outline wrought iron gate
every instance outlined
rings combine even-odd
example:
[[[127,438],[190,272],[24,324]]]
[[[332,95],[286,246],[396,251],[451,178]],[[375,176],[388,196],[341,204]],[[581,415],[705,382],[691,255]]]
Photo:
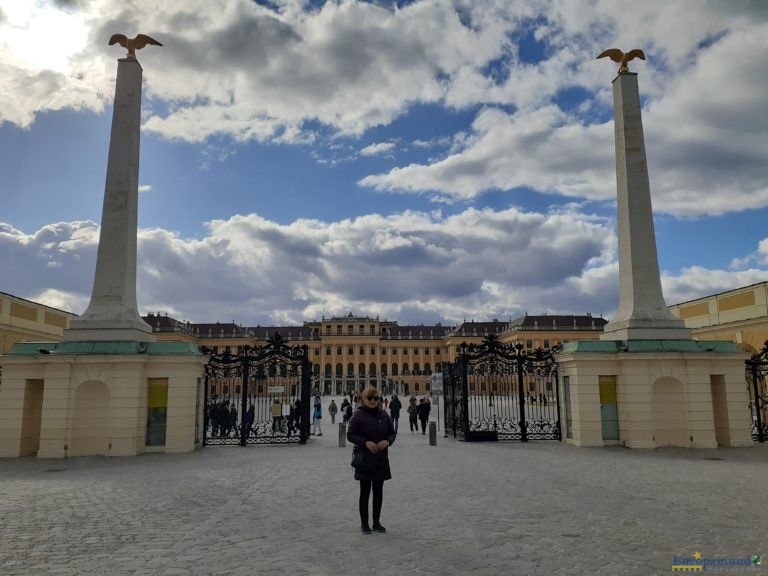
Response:
[[[761,352],[752,356],[746,363],[746,376],[750,399],[750,405],[752,424],[751,428],[753,440],[760,442],[768,441],[768,341],[766,341]]]
[[[521,344],[503,344],[493,335],[488,335],[481,344],[461,345],[456,361],[444,367],[444,407],[446,432],[462,440],[472,441],[493,440],[561,440],[559,383],[557,368],[552,351],[539,349],[527,353]]]
[[[232,354],[228,349],[219,355],[206,347],[201,349],[211,357],[205,368],[205,392],[204,445],[228,445],[306,443],[309,435],[311,368],[307,346],[289,346],[277,332],[268,341],[266,345],[256,347],[244,346],[238,354]]]

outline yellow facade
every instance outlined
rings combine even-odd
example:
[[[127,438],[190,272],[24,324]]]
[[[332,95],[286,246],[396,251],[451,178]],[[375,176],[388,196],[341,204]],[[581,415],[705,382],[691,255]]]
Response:
[[[744,350],[753,353],[761,349],[768,338],[768,281],[752,285],[671,306],[672,313],[685,321],[686,327],[692,328],[694,340],[728,340],[740,345]]]
[[[63,311],[34,302],[0,292],[0,354],[7,354],[14,344],[21,342],[43,342],[60,341],[63,336],[63,330],[68,327],[71,319],[78,317],[74,314]]]

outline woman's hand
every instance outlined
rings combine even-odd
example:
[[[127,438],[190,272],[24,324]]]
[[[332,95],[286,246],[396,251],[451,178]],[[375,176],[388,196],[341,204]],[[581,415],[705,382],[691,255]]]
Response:
[[[383,451],[387,449],[390,443],[386,440],[382,440],[376,445],[379,451]]]
[[[371,453],[375,454],[379,452],[379,445],[371,441],[366,441],[366,446],[369,450]]]

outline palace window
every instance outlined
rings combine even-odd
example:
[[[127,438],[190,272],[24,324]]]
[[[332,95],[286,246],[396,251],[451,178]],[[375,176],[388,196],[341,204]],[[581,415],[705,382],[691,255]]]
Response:
[[[325,327],[326,329],[325,331],[326,335],[331,335],[331,327],[332,326],[328,325]]]
[[[408,347],[404,345],[402,353],[404,355],[408,355]]]
[[[320,364],[315,363],[313,366],[313,374],[317,376],[321,375],[320,374]]]
[[[413,349],[413,353],[414,355],[418,355],[419,353],[419,349],[418,347],[414,347]]]
[[[347,368],[347,376],[350,377],[354,377],[354,367],[353,363],[348,363]]]
[[[331,347],[330,345],[326,345],[325,348],[325,353],[326,355],[330,355],[331,353]]]
[[[425,363],[424,370],[424,374],[427,375],[431,375],[432,373],[431,367],[429,363]]]
[[[369,368],[369,376],[372,377],[376,377],[376,364],[374,363],[370,363]]]
[[[354,347],[353,345],[349,345],[348,348],[348,355],[352,356],[353,354],[354,356]]]
[[[532,340],[527,340],[526,343],[526,348],[531,348],[533,347],[533,343]]]
[[[340,356],[341,354],[342,356],[342,346],[338,345],[336,348],[336,354]]]
[[[349,335],[353,335],[354,333],[354,326],[352,325],[348,325],[348,333]]]
[[[337,335],[341,335],[342,333],[342,327],[341,325],[337,325],[337,332],[336,330]]]
[[[430,355],[430,349],[427,347],[425,347],[424,351],[424,355]]]
[[[387,355],[387,348],[386,346],[382,346],[381,349],[381,355]]]
[[[361,324],[359,327],[358,331],[359,335],[364,335],[365,333],[365,326]]]
[[[364,345],[360,345],[359,348],[359,354],[362,355],[360,356],[365,355],[365,347]]]
[[[375,325],[370,325],[369,328],[369,334],[371,335],[375,335],[376,332]]]
[[[543,347],[546,349],[548,349],[550,347],[549,344],[549,340],[547,339],[545,339],[543,343]]]
[[[370,355],[375,355],[376,353],[376,349],[375,345],[371,345],[370,348]]]
[[[336,366],[336,377],[341,378],[343,375],[343,367],[341,363],[337,363]]]
[[[409,366],[408,363],[404,363],[402,367],[402,373],[404,376],[410,374]]]
[[[319,356],[321,353],[321,348],[319,347],[315,347],[314,350],[314,354],[315,356]]]
[[[392,355],[397,355],[398,351],[398,348],[394,346],[392,348]]]
[[[414,363],[413,372],[414,375],[420,375],[420,367],[418,363]]]
[[[387,375],[387,365],[386,363],[382,363],[381,366],[381,373],[382,377],[386,377]]]
[[[393,363],[392,366],[392,370],[391,372],[392,376],[397,376],[398,374],[398,367],[397,363]]]
[[[365,365],[364,363],[360,363],[358,367],[358,374],[360,378],[364,378],[365,376]]]
[[[325,377],[331,377],[332,375],[332,367],[330,363],[326,363],[325,366]]]

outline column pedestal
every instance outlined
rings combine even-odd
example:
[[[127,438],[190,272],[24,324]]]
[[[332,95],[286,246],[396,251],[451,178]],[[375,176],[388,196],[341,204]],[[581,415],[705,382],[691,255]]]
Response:
[[[562,419],[565,442],[580,446],[601,446],[613,443],[630,448],[653,448],[667,446],[702,448],[753,446],[744,371],[746,355],[729,342],[653,341],[608,342],[583,341],[566,344],[557,359],[563,400]],[[615,412],[601,400],[600,381],[607,377],[615,382]],[[606,414],[618,415],[618,438],[615,442]]]

